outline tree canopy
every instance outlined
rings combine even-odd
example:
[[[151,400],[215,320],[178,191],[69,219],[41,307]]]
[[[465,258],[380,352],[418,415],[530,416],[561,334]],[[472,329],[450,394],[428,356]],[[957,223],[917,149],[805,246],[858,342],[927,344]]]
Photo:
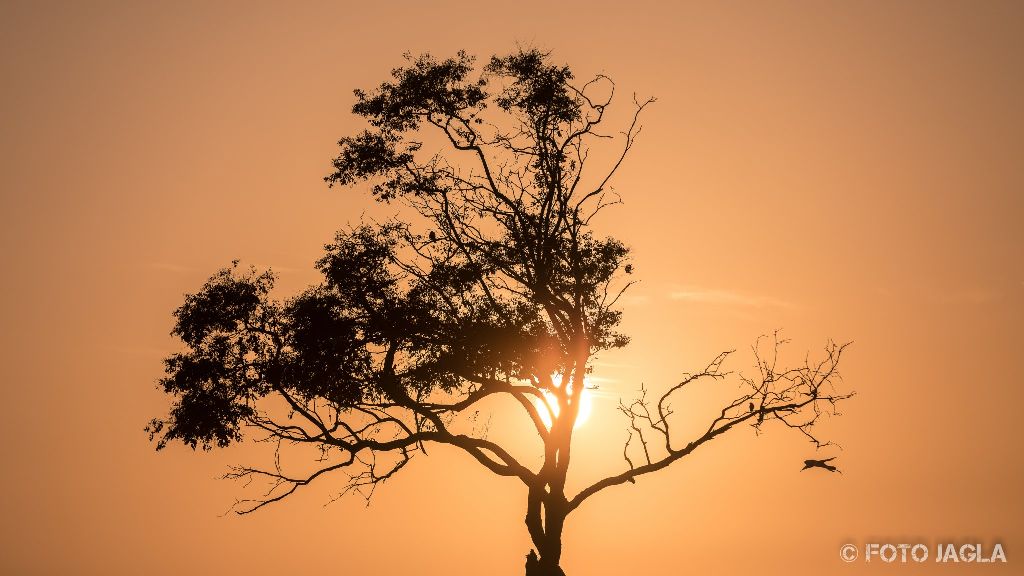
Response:
[[[620,295],[632,284],[629,251],[621,241],[594,233],[592,219],[621,199],[609,185],[640,134],[640,117],[652,100],[634,100],[627,124],[616,137],[600,132],[616,86],[603,74],[580,84],[568,66],[555,64],[548,53],[533,49],[492,57],[482,68],[464,51],[448,59],[409,55],[388,81],[369,91],[356,90],[353,112],[368,122],[365,131],[341,139],[328,185],[368,187],[375,200],[402,205],[406,217],[354,225],[338,233],[316,265],[323,280],[284,301],[272,297],[274,275],[234,265],[218,272],[176,311],[174,333],[185,349],[168,357],[161,386],[174,400],[168,416],[147,426],[159,449],[177,440],[193,448],[223,447],[251,433],[282,446],[312,446],[322,452],[314,473],[293,476],[279,468],[235,468],[230,477],[262,477],[273,485],[265,498],[240,502],[238,512],[249,512],[281,499],[318,478],[343,470],[346,489],[373,489],[434,442],[459,448],[496,474],[520,479],[528,488],[526,524],[536,549],[527,572],[558,575],[564,518],[592,494],[661,469],[737,425],[778,422],[823,445],[813,433],[814,422],[850,395],[833,389],[843,345],[829,344],[824,360],[789,369],[775,368],[774,349],[758,357],[759,376],[742,380],[746,388],[698,438],[680,439],[670,432],[670,396],[696,381],[724,379],[724,353],[652,402],[643,397],[620,406],[631,434],[623,453],[627,466],[620,474],[598,480],[575,495],[565,493],[573,430],[593,356],[626,345],[629,339],[618,331]],[[482,399],[500,394],[514,399],[538,436],[544,458],[539,470],[526,467],[505,446],[459,427],[459,417],[477,410]],[[614,157],[601,167],[587,159],[596,143],[617,146]]]

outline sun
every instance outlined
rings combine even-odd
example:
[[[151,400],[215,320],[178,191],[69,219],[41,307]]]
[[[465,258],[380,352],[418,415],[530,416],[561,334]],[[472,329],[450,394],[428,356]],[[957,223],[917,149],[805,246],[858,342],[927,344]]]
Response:
[[[559,412],[559,408],[556,397],[549,391],[544,390],[544,394],[547,400],[546,404],[535,398],[533,402],[537,408],[541,418],[546,427],[550,429],[553,420],[552,415],[557,416]],[[574,429],[580,428],[588,419],[591,413],[593,400],[591,392],[586,386],[580,396],[579,403],[579,407],[576,421],[574,425]]]

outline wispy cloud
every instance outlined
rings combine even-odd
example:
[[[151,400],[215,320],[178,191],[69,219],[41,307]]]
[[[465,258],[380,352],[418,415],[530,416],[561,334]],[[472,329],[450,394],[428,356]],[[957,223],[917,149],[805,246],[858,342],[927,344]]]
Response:
[[[648,295],[644,294],[631,294],[627,293],[618,299],[618,303],[624,306],[629,306],[631,307],[644,305],[648,303],[650,299]]]
[[[716,304],[730,306],[763,308],[768,307],[791,308],[796,306],[790,302],[768,296],[749,294],[736,291],[690,287],[671,291],[670,299],[676,300],[708,304]]]
[[[634,369],[637,367],[635,364],[627,363],[612,362],[608,362],[601,360],[593,360],[592,365],[596,367],[609,368],[613,368]]]
[[[998,300],[1000,295],[996,290],[987,288],[971,288],[973,289],[951,290],[936,294],[935,299],[941,303],[952,304],[983,305]]]
[[[168,349],[153,347],[126,345],[115,344],[111,345],[102,345],[101,349],[121,355],[146,357],[147,358],[162,358],[166,357],[174,351],[172,349]]]
[[[191,267],[168,262],[151,262],[147,265],[152,269],[153,269],[175,273],[185,273],[194,271],[196,268]]]
[[[179,274],[190,273],[200,270],[200,268],[163,261],[148,262],[146,265],[151,269]],[[240,262],[242,269],[247,270],[250,265],[254,267],[258,270],[272,270],[276,273],[281,274],[291,274],[302,271],[302,269],[290,266],[256,263]],[[209,272],[213,272],[216,268],[210,267]]]

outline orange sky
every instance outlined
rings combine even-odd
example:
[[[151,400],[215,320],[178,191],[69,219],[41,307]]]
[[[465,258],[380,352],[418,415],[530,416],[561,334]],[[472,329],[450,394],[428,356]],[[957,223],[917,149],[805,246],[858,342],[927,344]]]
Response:
[[[3,280],[0,314],[3,455],[0,572],[7,574],[370,574],[520,574],[529,543],[524,526],[525,490],[456,454],[434,451],[384,486],[369,509],[353,498],[323,507],[332,495],[330,481],[251,517],[220,516],[245,489],[217,478],[232,463],[266,463],[266,451],[248,446],[196,455],[178,446],[156,455],[141,428],[168,405],[154,385],[172,341],[170,312],[213,271],[233,259],[278,270],[285,296],[316,279],[311,265],[333,232],[371,207],[364,193],[324,187],[337,138],[357,130],[350,90],[379,83],[404,51],[449,54],[460,48],[485,56],[527,43],[547,47],[584,77],[602,71],[616,79],[624,105],[631,92],[659,99],[616,186],[627,203],[599,225],[633,247],[639,284],[624,307],[628,349],[601,357],[595,371],[604,392],[579,435],[571,480],[579,483],[618,466],[625,433],[611,397],[663,386],[727,348],[739,348],[731,368],[749,367],[748,345],[761,333],[783,327],[794,362],[832,338],[852,341],[842,375],[859,394],[827,431],[845,447],[838,461],[845,475],[797,471],[814,450],[793,433],[736,431],[668,470],[598,495],[568,520],[563,566],[569,574],[735,574],[1012,573],[1024,547],[1024,453],[1013,440],[1024,436],[1020,325],[1024,317],[1024,107],[1024,7],[1019,3],[524,3],[493,10],[477,3],[323,3],[303,7],[185,4],[7,2],[0,11]],[[993,566],[843,564],[837,552],[844,542],[1003,542],[1010,563]]]

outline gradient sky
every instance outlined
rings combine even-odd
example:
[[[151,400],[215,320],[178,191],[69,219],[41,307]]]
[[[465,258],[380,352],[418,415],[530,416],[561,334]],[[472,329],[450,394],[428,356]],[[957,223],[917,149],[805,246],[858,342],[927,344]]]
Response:
[[[528,44],[548,48],[582,77],[602,72],[616,79],[623,109],[632,93],[659,98],[616,185],[627,203],[599,226],[632,246],[639,285],[626,302],[624,328],[634,343],[599,360],[595,373],[603,387],[589,422],[579,431],[571,482],[619,467],[625,423],[614,412],[614,397],[631,396],[641,383],[656,390],[726,349],[739,349],[731,368],[750,369],[749,346],[758,335],[782,327],[794,363],[832,338],[852,342],[841,373],[857,394],[827,433],[842,444],[841,475],[798,471],[813,447],[787,430],[736,431],[663,472],[597,495],[568,520],[563,565],[568,574],[1009,574],[1024,561],[1024,455],[1017,441],[1024,436],[1021,327],[1024,311],[1024,4],[1010,2],[554,3],[321,3],[317,4],[46,2],[0,3],[2,284],[0,384],[3,388],[0,572],[19,575],[322,574],[520,574],[526,550],[525,489],[443,449],[417,461],[381,489],[369,509],[354,497],[332,504],[329,480],[251,517],[223,515],[244,487],[218,478],[230,463],[267,463],[267,451],[247,445],[198,455],[178,446],[156,455],[141,428],[169,404],[155,386],[163,356],[175,350],[171,311],[213,271],[234,259],[279,271],[282,296],[317,279],[311,265],[335,230],[373,208],[361,190],[328,190],[323,183],[339,138],[361,127],[349,111],[352,89],[378,84],[406,51],[448,55],[461,48],[483,56]],[[1009,564],[980,566],[844,564],[837,554],[842,543],[1003,542]]]

